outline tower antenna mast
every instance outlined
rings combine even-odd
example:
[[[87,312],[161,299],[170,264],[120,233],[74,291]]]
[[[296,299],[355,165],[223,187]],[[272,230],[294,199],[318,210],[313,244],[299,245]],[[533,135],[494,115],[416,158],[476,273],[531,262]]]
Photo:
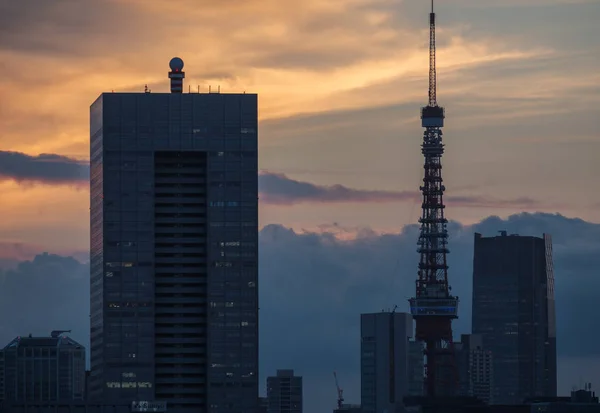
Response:
[[[429,59],[429,106],[433,107],[437,106],[437,84],[436,61],[436,37],[435,28],[436,22],[434,8],[434,0],[431,0],[430,27]]]
[[[429,75],[429,88],[428,105],[421,109],[422,125],[425,129],[421,146],[424,159],[424,173],[423,184],[420,188],[423,200],[418,243],[419,262],[415,296],[409,300],[411,313],[416,322],[416,339],[424,343],[425,366],[425,394],[430,397],[456,395],[458,388],[458,378],[453,346],[452,320],[458,317],[458,297],[451,295],[448,280],[447,249],[448,231],[444,210],[443,195],[446,188],[443,184],[441,159],[444,151],[442,140],[442,129],[444,125],[445,111],[437,102],[435,14],[432,0],[430,18]]]

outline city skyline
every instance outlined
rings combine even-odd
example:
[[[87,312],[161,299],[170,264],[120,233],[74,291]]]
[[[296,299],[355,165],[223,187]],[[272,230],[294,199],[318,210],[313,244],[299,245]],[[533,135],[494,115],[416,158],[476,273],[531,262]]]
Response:
[[[278,369],[293,368],[305,377],[305,407],[318,412],[330,412],[335,405],[335,384],[330,371],[337,370],[347,403],[360,403],[360,313],[392,309],[397,302],[399,311],[408,311],[405,300],[414,289],[415,240],[419,228],[414,224],[399,234],[380,236],[366,231],[355,241],[334,242],[334,234],[296,233],[277,224],[263,229],[259,237],[261,256],[260,392],[265,394],[264,379]],[[524,214],[505,220],[493,217],[468,228],[451,221],[448,229],[454,233],[449,263],[456,275],[452,290],[463,297],[461,315],[454,327],[456,338],[471,331],[471,284],[474,231],[489,236],[496,235],[498,228],[523,235],[553,234],[555,258],[557,316],[558,394],[564,394],[586,382],[599,383],[600,355],[595,344],[598,338],[597,322],[587,315],[596,308],[596,292],[600,283],[593,269],[600,252],[600,225],[554,215]],[[48,326],[59,326],[73,329],[72,337],[88,347],[89,266],[67,257],[39,255],[34,261],[21,263],[15,270],[2,270],[3,287],[0,291],[0,312],[12,315],[12,309],[30,298],[30,286],[34,284],[46,293],[37,299],[37,306],[26,306],[13,318],[7,319],[0,331],[0,338],[7,342],[16,336],[30,333],[41,335],[47,334]],[[318,305],[306,307],[306,296]],[[287,265],[291,270],[281,274],[281,265]],[[298,328],[287,330],[288,323],[294,323]],[[290,333],[283,336],[279,333],[282,328]]]
[[[418,101],[415,89],[399,98],[395,95],[392,101],[384,102],[386,93],[373,95],[372,91],[384,87],[389,90],[392,83],[415,86],[421,81],[415,68],[404,67],[399,78],[392,81],[384,63],[370,70],[358,88],[352,78],[344,77],[337,65],[313,68],[312,73],[337,72],[336,77],[344,86],[307,95],[300,89],[288,88],[289,93],[277,95],[273,84],[286,78],[281,74],[290,66],[272,66],[265,89],[267,98],[280,97],[279,102],[264,105],[266,115],[261,117],[261,126],[278,138],[268,138],[261,146],[261,159],[266,159],[260,179],[262,242],[270,237],[292,237],[311,237],[323,249],[329,243],[341,248],[365,248],[389,239],[397,241],[414,230],[414,226],[404,226],[416,220],[415,208],[420,201],[415,189],[418,162],[413,149],[414,138],[407,139],[414,133],[413,116],[405,110]],[[596,89],[587,87],[581,81],[557,91],[549,86],[556,84],[556,78],[539,78],[527,84],[530,90],[509,81],[506,75],[531,75],[543,59],[542,66],[551,67],[554,75],[561,72],[556,65],[567,56],[551,49],[509,50],[516,43],[522,49],[532,45],[527,42],[487,42],[493,37],[468,38],[478,30],[460,25],[463,17],[448,25],[449,43],[441,45],[457,61],[439,65],[449,73],[450,93],[444,93],[443,105],[449,107],[445,100],[454,101],[458,109],[455,131],[464,135],[453,142],[451,133],[445,139],[458,149],[454,156],[446,157],[446,182],[457,182],[455,187],[450,183],[449,209],[447,216],[465,224],[472,224],[493,213],[506,217],[515,212],[526,211],[559,211],[593,221],[599,204],[580,178],[593,175],[595,138],[593,123],[579,121],[572,133],[576,136],[575,143],[553,135],[572,122],[569,116],[589,111],[597,99]],[[84,262],[86,246],[76,216],[83,211],[77,197],[88,194],[84,180],[88,180],[89,170],[85,157],[77,153],[77,141],[72,134],[70,144],[61,146],[54,140],[54,150],[40,151],[41,145],[34,143],[22,150],[22,142],[15,141],[11,148],[0,152],[0,175],[4,177],[4,188],[26,196],[32,201],[37,195],[43,198],[32,214],[28,203],[20,202],[16,219],[7,220],[8,227],[4,232],[8,241],[1,244],[5,265],[14,264],[17,251],[19,259],[30,258],[41,250],[76,256]],[[364,22],[372,29],[373,38],[386,44],[385,30],[392,21],[410,21],[411,2],[404,2],[402,19],[388,10],[388,0],[342,1],[326,9],[320,8],[318,0],[312,0],[306,14],[313,17],[299,23],[316,23],[316,14],[346,11],[373,11],[382,13],[363,14]],[[596,230],[595,224],[538,213],[531,215],[511,216],[508,221],[489,219],[477,225],[463,226],[453,221],[451,231],[470,232],[487,222],[505,226],[518,221],[526,224],[515,231],[529,234],[533,226],[558,224],[564,220],[574,230],[578,222],[583,223],[576,232]],[[485,83],[475,81],[480,70],[493,72],[504,65],[505,72],[494,74],[505,87],[497,91]],[[559,108],[550,108],[569,93],[584,88],[588,94],[575,104]],[[232,17],[243,11],[235,5],[216,10],[207,3],[206,10],[215,17],[226,8]],[[11,131],[19,129],[18,105],[11,101]],[[414,278],[408,269],[413,258],[408,254],[401,270],[403,283]],[[147,12],[168,15],[168,11],[157,8],[162,3],[158,1],[143,5]],[[275,34],[288,34],[290,26],[269,25],[265,33]],[[361,266],[339,267],[336,277],[348,277]],[[306,67],[301,71],[287,70],[297,75],[293,85],[298,85],[311,70]],[[362,283],[346,286],[345,294],[337,298],[347,299],[353,288],[368,288],[364,278]],[[492,105],[475,105],[475,100],[488,98],[481,90],[493,92]],[[137,84],[125,83],[128,71],[124,69],[120,82],[132,91],[140,92]],[[253,82],[265,74],[265,66],[252,66]],[[286,56],[297,68],[303,66],[293,59],[307,50],[294,50]],[[395,34],[406,41],[412,25],[408,24]],[[282,296],[287,285],[270,285],[268,290]],[[361,55],[361,69],[366,70],[374,55]],[[535,63],[523,73],[515,66],[523,60]],[[222,79],[236,79],[229,86],[239,86],[245,77],[216,76]],[[144,84],[154,91],[161,91],[161,86],[151,79]],[[458,333],[462,333],[467,316],[461,311]],[[46,112],[45,116],[33,116],[43,121],[61,119]],[[464,295],[465,279],[458,280],[458,295]],[[39,100],[43,107],[57,96],[49,94],[49,98]],[[68,137],[71,130],[65,125],[61,130],[61,137]],[[573,40],[577,35],[562,33],[562,40]],[[589,2],[578,2],[578,13],[588,6]],[[576,152],[579,158],[577,164],[567,163]],[[331,291],[317,289],[323,300]],[[402,288],[396,291],[400,294],[410,295],[410,289]],[[241,34],[247,41],[255,33],[250,31]],[[282,265],[277,257],[266,266]],[[457,8],[470,4],[469,0],[457,2]],[[62,257],[44,256],[40,260],[52,259],[61,261]],[[567,168],[554,167],[562,158]],[[355,63],[346,63],[345,70],[355,69]],[[540,138],[544,138],[544,152],[539,151]],[[561,246],[570,246],[569,239],[561,239]],[[276,316],[272,306],[266,318]],[[552,18],[552,13],[545,9],[545,19]],[[534,10],[527,6],[508,10]],[[512,137],[503,141],[497,138],[506,134]],[[352,208],[338,208],[339,203],[348,204]],[[390,301],[402,303],[397,294]],[[59,223],[62,237],[55,236]],[[464,261],[467,255],[461,255],[455,262]],[[561,1],[546,8],[561,7]],[[246,58],[257,55],[249,49]],[[303,102],[311,110],[300,110]],[[497,15],[502,17],[502,8],[496,8]],[[279,128],[269,129],[270,124],[278,124]],[[541,230],[552,234],[552,230],[545,227]],[[402,50],[409,56],[410,46]],[[75,124],[78,115],[73,115],[71,121]],[[392,234],[403,228],[399,237]],[[62,213],[48,212],[51,207]],[[361,140],[360,133],[371,139]],[[263,94],[261,89],[248,91]],[[296,134],[287,140],[286,133]],[[333,311],[331,321],[339,315]],[[317,24],[317,29],[329,30]],[[262,58],[269,58],[268,53],[263,53]],[[401,159],[400,163],[385,164]],[[465,174],[465,170],[478,172]],[[554,190],[558,184],[562,191]],[[450,250],[454,240],[451,235]],[[573,47],[566,47],[573,54]],[[573,64],[574,54],[569,56]],[[347,133],[347,141],[341,141]],[[299,281],[288,279],[292,284]],[[300,291],[290,290],[294,295]],[[518,122],[528,120],[528,124]],[[89,82],[80,84],[90,86]]]

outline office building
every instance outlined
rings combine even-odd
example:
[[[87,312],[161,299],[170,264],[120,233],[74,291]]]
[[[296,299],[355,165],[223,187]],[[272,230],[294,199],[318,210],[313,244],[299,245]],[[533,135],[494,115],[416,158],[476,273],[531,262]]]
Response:
[[[116,403],[147,402],[166,402],[170,412],[244,413],[256,411],[258,400],[258,231],[257,94],[181,93],[184,75],[182,59],[171,60],[171,93],[102,93],[90,108],[91,122],[91,370],[89,384],[90,400]]]
[[[85,348],[80,344],[60,331],[56,331],[49,337],[35,337],[31,336],[15,338],[3,349],[2,353],[4,362],[1,371],[5,401],[27,403],[32,402],[83,401],[85,396]]]
[[[555,397],[557,390],[556,341],[554,283],[551,237],[545,233],[543,237],[509,235],[503,230],[500,236],[486,237],[475,233],[473,283],[473,308],[472,333],[482,335],[482,348],[492,353],[493,377],[493,403],[498,404],[518,404],[531,397]]]
[[[409,364],[411,349],[413,354],[415,350],[409,339],[413,336],[413,320],[411,314],[388,312],[361,314],[361,406],[364,413],[392,413],[403,408],[403,398],[409,394],[409,379],[410,371],[418,368]]]
[[[268,413],[302,413],[303,409],[303,388],[301,376],[295,376],[293,370],[277,370],[276,376],[267,377],[267,401],[268,405],[267,410]]]
[[[457,355],[456,359],[458,363],[460,386],[460,395],[463,396],[475,397],[487,404],[493,404],[493,374],[492,355],[491,351],[486,351],[483,347],[481,335],[465,334],[461,336],[461,341],[455,345]]]
[[[424,372],[424,347],[422,342],[414,341],[409,341],[408,368],[408,389],[407,396],[420,396],[424,395],[424,378],[425,380]]]

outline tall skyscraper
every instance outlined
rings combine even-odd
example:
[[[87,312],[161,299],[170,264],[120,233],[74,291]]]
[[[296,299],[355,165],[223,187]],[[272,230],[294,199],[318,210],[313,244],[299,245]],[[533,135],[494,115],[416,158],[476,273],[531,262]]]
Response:
[[[555,397],[557,390],[556,342],[554,283],[551,236],[545,234],[541,237],[509,235],[503,230],[500,236],[483,238],[481,234],[475,234],[473,285],[473,309],[472,332],[481,335],[484,349],[491,350],[493,357],[494,404],[521,404],[525,398],[542,396]]]
[[[267,377],[267,413],[303,413],[303,384],[302,377],[294,375],[294,370],[277,370],[276,376]]]
[[[4,361],[1,372],[4,385],[4,399],[8,402],[26,403],[31,402],[58,402],[83,401],[85,397],[85,347],[59,331],[55,331],[51,336],[45,337],[18,337],[12,340],[2,351]]]
[[[409,377],[411,370],[410,356],[414,351],[414,347],[409,340],[413,335],[413,320],[411,315],[406,313],[386,312],[361,315],[361,404],[363,413],[391,413],[403,408],[403,398],[410,393]]]
[[[457,352],[457,358],[459,370],[460,386],[460,395],[464,396],[475,397],[487,404],[493,404],[493,372],[492,355],[491,351],[483,349],[483,344],[482,335],[466,334],[461,335],[461,342],[454,345]]]
[[[90,399],[119,403],[137,401],[166,402],[170,412],[192,412],[238,413],[255,412],[258,400],[258,244],[257,94],[182,93],[184,73],[182,59],[175,58],[170,63],[171,93],[103,93],[91,106],[91,356]]]

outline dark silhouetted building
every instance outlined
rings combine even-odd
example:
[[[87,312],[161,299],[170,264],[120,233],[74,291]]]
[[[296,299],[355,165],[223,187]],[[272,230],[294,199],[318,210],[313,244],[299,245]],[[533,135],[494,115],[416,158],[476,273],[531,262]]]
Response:
[[[545,234],[542,238],[528,236],[508,235],[503,230],[500,236],[483,238],[481,234],[475,234],[474,252],[472,333],[481,335],[483,348],[492,352],[493,360],[493,402],[497,404],[519,404],[529,397],[555,397],[557,390],[556,341],[554,284],[551,237]]]
[[[5,398],[5,394],[4,389],[5,391],[4,380],[4,350],[0,348],[0,404]]]
[[[56,402],[83,401],[85,397],[85,347],[64,334],[57,334],[49,337],[18,337],[11,341],[2,351],[4,361],[1,370],[5,402],[9,403],[16,402],[24,403],[35,402]]]
[[[361,408],[364,413],[392,413],[403,407],[403,398],[409,394],[410,382],[419,381],[423,382],[423,376],[415,378],[410,375],[411,371],[418,371],[419,366],[411,366],[411,353],[414,359],[416,344],[409,339],[413,336],[413,318],[409,313],[382,312],[361,315]],[[423,358],[421,352],[421,372],[423,372],[422,367]]]
[[[333,410],[333,413],[362,413],[361,405],[349,404],[342,404],[341,408],[337,408]]]
[[[268,405],[267,410],[268,413],[303,413],[303,385],[301,376],[295,376],[293,370],[277,370],[276,376],[267,377],[267,401]]]
[[[258,402],[258,413],[267,413],[268,411],[268,398],[266,397],[259,397]]]
[[[424,395],[425,376],[424,373],[424,346],[422,342],[410,340],[409,343],[408,366],[408,389],[407,396],[420,396]]]
[[[491,351],[486,351],[483,347],[481,335],[471,335],[461,335],[461,342],[455,344],[459,372],[460,388],[460,395],[474,397],[488,404],[493,404],[493,370],[492,355]]]
[[[181,93],[184,74],[181,59],[171,60],[171,93],[104,93],[90,106],[91,130],[91,369],[89,385],[90,400],[121,404],[136,401],[166,402],[170,412],[200,412],[243,413],[256,411],[258,399],[258,225],[257,94]]]

